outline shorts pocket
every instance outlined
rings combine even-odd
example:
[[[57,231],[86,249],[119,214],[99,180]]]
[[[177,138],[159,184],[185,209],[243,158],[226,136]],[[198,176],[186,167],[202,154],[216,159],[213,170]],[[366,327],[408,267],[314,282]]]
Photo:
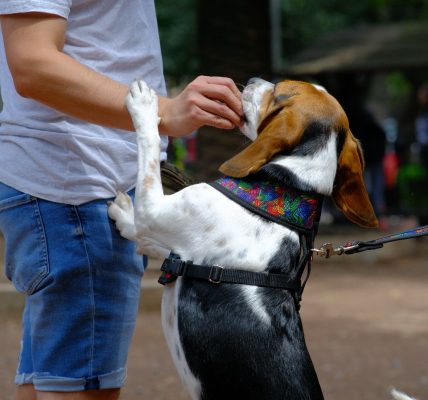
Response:
[[[6,275],[12,282],[18,291],[31,295],[39,288],[49,272],[49,267],[46,238],[37,199],[25,193],[15,191],[6,198],[0,198],[0,230],[3,234],[5,241],[5,269]]]

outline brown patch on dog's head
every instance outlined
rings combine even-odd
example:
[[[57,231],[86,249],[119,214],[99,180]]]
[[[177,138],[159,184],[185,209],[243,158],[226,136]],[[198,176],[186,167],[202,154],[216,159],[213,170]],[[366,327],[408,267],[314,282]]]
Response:
[[[258,136],[248,147],[221,165],[220,170],[223,174],[234,177],[243,177],[258,171],[278,153],[285,150],[292,150],[300,141],[305,130],[311,122],[321,121],[325,124],[330,124],[337,116],[337,101],[327,93],[319,90],[309,83],[294,81],[284,81],[275,85],[274,91],[268,91],[263,99],[259,114]]]
[[[350,131],[348,121],[344,111],[335,98],[326,92],[318,89],[311,84],[298,81],[284,81],[275,85],[274,89],[266,92],[262,100],[259,113],[258,136],[248,147],[221,165],[220,170],[223,174],[237,178],[241,178],[258,171],[265,165],[277,154],[283,151],[290,151],[298,145],[307,127],[314,123],[320,123],[324,126],[330,126],[332,131],[344,134],[343,147],[338,158],[338,167],[333,190],[333,199],[338,208],[353,222],[365,227],[375,227],[378,223],[368,196],[363,179],[364,162],[362,152],[358,142]]]

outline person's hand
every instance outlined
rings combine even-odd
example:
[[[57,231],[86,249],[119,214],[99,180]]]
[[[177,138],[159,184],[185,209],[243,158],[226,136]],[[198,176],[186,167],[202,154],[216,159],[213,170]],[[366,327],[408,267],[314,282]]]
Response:
[[[231,129],[240,125],[242,113],[241,98],[240,92],[232,80],[224,77],[215,77],[199,76],[194,80],[177,96],[171,99],[163,97],[159,97],[159,115],[161,118],[159,129],[162,134],[179,137],[189,134],[203,125],[207,125],[218,128],[225,129]]]

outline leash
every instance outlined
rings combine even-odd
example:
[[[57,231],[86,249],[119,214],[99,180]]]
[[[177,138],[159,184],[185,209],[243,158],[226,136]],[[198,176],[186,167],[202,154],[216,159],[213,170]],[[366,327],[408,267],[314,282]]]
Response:
[[[369,250],[381,249],[385,243],[426,236],[428,235],[428,225],[414,228],[414,229],[393,234],[368,241],[352,241],[336,248],[330,243],[323,244],[319,249],[315,248],[311,249],[312,253],[320,257],[329,258],[334,255],[353,254]]]

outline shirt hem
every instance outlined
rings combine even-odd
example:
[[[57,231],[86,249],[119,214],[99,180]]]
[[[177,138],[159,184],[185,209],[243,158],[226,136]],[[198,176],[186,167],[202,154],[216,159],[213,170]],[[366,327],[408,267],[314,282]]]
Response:
[[[67,19],[69,15],[70,11],[69,7],[59,5],[52,2],[40,1],[39,0],[39,4],[28,4],[28,1],[24,0],[10,0],[5,4],[0,5],[0,14],[4,15],[8,14],[12,14],[34,12],[41,12],[45,13],[54,14]]]

